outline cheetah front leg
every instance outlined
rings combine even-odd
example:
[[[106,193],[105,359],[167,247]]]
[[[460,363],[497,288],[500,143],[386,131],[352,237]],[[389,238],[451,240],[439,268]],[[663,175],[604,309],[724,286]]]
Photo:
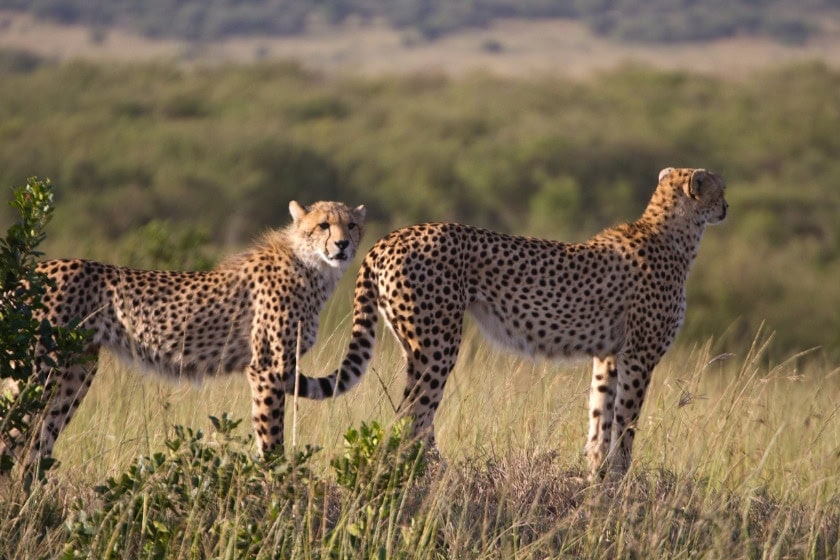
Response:
[[[611,470],[618,475],[623,474],[628,470],[630,464],[636,428],[641,409],[650,380],[655,360],[644,359],[633,355],[621,355],[618,361],[618,382],[616,387],[615,410],[609,458]]]
[[[259,367],[258,364],[253,363],[247,367],[247,373],[252,395],[252,421],[260,452],[264,456],[269,453],[276,451],[282,454],[284,450],[283,443],[285,407],[284,375],[280,375],[271,369]]]
[[[463,315],[453,314],[448,327],[440,329],[429,336],[422,338],[416,334],[413,324],[398,324],[394,330],[402,345],[406,363],[406,384],[399,412],[412,417],[414,435],[424,441],[427,451],[433,455],[438,453],[436,446],[434,420],[449,375],[454,367],[458,354],[462,336],[462,327]]]
[[[265,456],[271,452],[284,453],[284,441],[285,389],[286,381],[294,375],[296,364],[296,343],[298,335],[298,324],[296,310],[287,308],[278,321],[265,312],[256,315],[250,339],[252,354],[246,373],[251,390],[252,401],[251,412],[253,427],[261,455]],[[301,342],[301,354],[305,353],[314,341],[314,335],[309,336],[305,334]],[[264,310],[271,310],[273,305],[270,300],[256,302]],[[310,333],[309,328],[304,324],[303,333]]]
[[[617,380],[618,376],[616,359],[613,355],[603,358],[593,357],[593,368],[589,399],[589,431],[585,451],[587,458],[590,482],[594,482],[603,476],[611,444]]]

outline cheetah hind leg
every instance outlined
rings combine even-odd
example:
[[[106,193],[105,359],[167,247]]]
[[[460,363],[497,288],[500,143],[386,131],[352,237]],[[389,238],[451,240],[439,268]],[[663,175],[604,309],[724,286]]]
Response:
[[[428,465],[436,465],[443,469],[445,464],[436,443],[434,425],[434,417],[440,401],[440,395],[435,396],[428,391],[429,387],[424,387],[422,380],[423,375],[417,375],[418,370],[412,360],[408,360],[407,367],[407,381],[402,400],[397,409],[398,418],[403,417],[408,417],[412,419],[411,432],[412,439],[421,441],[424,447],[424,458]],[[444,379],[440,386],[446,383]]]
[[[426,448],[426,452],[432,456],[439,455],[436,445],[434,429],[434,416],[440,400],[440,395],[434,401],[434,395],[429,392],[422,381],[423,374],[412,359],[408,359],[406,369],[406,384],[402,400],[397,409],[398,415],[412,418],[412,435],[423,442]]]
[[[85,353],[94,357],[90,362],[77,364],[64,368],[55,368],[48,374],[44,396],[48,399],[47,404],[40,418],[33,423],[38,435],[37,440],[33,442],[28,464],[32,464],[42,458],[51,458],[56,439],[70,421],[87,393],[97,370],[98,364],[95,351],[91,350]]]
[[[407,339],[400,336],[406,362],[406,384],[402,401],[397,412],[413,418],[413,434],[424,441],[428,459],[439,458],[439,452],[436,446],[434,428],[434,418],[443,394],[448,377],[455,365],[461,341],[461,321],[452,321],[450,328],[433,339],[431,345],[420,344],[416,336]],[[408,341],[413,341],[414,349]]]
[[[595,482],[602,479],[606,471],[611,445],[611,436],[613,425],[616,389],[618,376],[617,365],[615,356],[608,356],[602,359],[598,357],[593,357],[593,368],[589,398],[589,429],[585,451],[589,472],[588,481]]]

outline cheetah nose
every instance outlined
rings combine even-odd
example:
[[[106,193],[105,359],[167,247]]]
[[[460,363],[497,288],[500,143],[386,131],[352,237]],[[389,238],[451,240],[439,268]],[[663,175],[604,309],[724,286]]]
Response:
[[[349,241],[347,240],[338,240],[340,241],[335,241],[336,246],[341,250],[342,250],[346,249],[349,245]]]

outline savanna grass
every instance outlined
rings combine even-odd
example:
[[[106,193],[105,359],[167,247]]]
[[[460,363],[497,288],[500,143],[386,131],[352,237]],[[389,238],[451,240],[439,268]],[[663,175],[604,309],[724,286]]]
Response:
[[[444,464],[433,463],[384,507],[384,494],[372,494],[364,484],[341,486],[328,465],[347,452],[341,443],[347,427],[375,418],[392,427],[403,380],[400,355],[390,340],[379,345],[372,370],[352,396],[320,403],[299,402],[297,443],[323,446],[309,464],[321,485],[303,487],[295,515],[274,518],[271,526],[252,529],[271,537],[254,549],[263,557],[381,556],[418,558],[671,557],[797,557],[826,558],[840,555],[838,480],[840,427],[835,396],[840,388],[840,376],[802,355],[775,365],[766,358],[773,337],[760,331],[751,347],[730,349],[712,341],[693,348],[675,348],[658,368],[641,418],[632,469],[623,480],[587,486],[583,466],[588,364],[556,364],[519,358],[494,350],[470,329],[438,421],[438,437]],[[211,430],[205,417],[223,410],[243,417],[250,406],[246,383],[238,377],[212,381],[201,387],[173,385],[140,375],[121,364],[108,362],[55,451],[61,463],[40,502],[22,501],[29,514],[15,517],[11,505],[4,505],[0,519],[7,542],[32,542],[35,550],[56,550],[63,537],[60,521],[68,512],[69,495],[89,509],[100,503],[90,487],[134,464],[137,457],[162,451],[175,423]],[[340,362],[346,319],[302,363],[307,374],[317,374]],[[215,540],[197,557],[220,557],[238,551],[232,538]],[[193,557],[184,542],[197,536],[185,534],[157,557]],[[215,523],[230,528],[253,519],[252,512],[231,510]],[[395,468],[393,457],[383,458],[382,472]],[[287,410],[287,430],[294,412]],[[251,437],[242,425],[239,435]]]

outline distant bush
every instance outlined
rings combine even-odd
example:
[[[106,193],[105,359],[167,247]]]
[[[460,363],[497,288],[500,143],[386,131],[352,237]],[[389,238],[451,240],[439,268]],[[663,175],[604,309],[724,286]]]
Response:
[[[154,37],[177,37],[189,40],[206,41],[238,35],[293,35],[305,31],[310,20],[315,18],[339,24],[351,16],[365,20],[384,19],[396,28],[413,30],[426,39],[433,39],[462,29],[486,26],[495,19],[512,17],[531,18],[558,17],[583,19],[597,33],[622,41],[677,42],[711,39],[746,33],[766,35],[785,42],[802,42],[817,28],[813,24],[827,11],[839,9],[833,0],[815,0],[803,5],[791,0],[773,0],[762,2],[760,10],[752,0],[697,2],[690,0],[620,0],[616,2],[565,2],[545,0],[474,0],[469,2],[444,0],[401,0],[393,2],[370,2],[366,0],[248,0],[224,0],[213,2],[197,0],[157,0],[139,3],[132,0],[115,0],[108,2],[93,0],[40,0],[31,4],[17,0],[0,0],[0,9],[30,10],[39,17],[65,23],[82,23],[95,26],[120,25]]]
[[[27,73],[32,71],[39,67],[43,62],[40,57],[27,51],[11,49],[0,49],[0,75],[10,73]]]
[[[136,268],[174,270],[209,270],[216,262],[208,250],[209,234],[204,230],[189,228],[178,229],[169,222],[161,220],[154,220],[124,237],[121,250],[126,254],[125,264]]]
[[[840,271],[840,203],[835,190],[840,181],[840,96],[840,73],[817,62],[782,68],[734,81],[682,72],[661,72],[631,65],[581,82],[555,78],[516,80],[477,76],[456,79],[430,74],[383,78],[324,78],[290,63],[202,69],[191,72],[165,64],[112,66],[70,62],[0,79],[0,184],[11,184],[39,169],[63,185],[48,247],[55,256],[82,256],[126,264],[179,261],[166,256],[173,242],[178,254],[215,256],[246,244],[263,230],[288,223],[288,201],[342,200],[370,208],[369,244],[388,229],[424,221],[454,220],[505,231],[576,241],[612,224],[638,217],[649,199],[659,169],[672,165],[703,166],[721,173],[728,180],[732,214],[725,225],[710,230],[689,283],[689,311],[683,337],[697,339],[723,332],[736,320],[744,324],[739,336],[749,339],[764,319],[771,322],[782,352],[820,345],[829,355],[840,356],[840,289],[833,280]],[[183,246],[193,232],[207,236],[193,251]],[[148,229],[153,222],[170,228],[166,236]],[[190,100],[180,112],[171,109],[178,98]],[[811,298],[803,298],[797,285],[813,287]],[[14,215],[0,212],[0,224],[12,223]]]
[[[596,33],[624,42],[675,43],[712,40],[740,35],[763,35],[784,43],[801,44],[820,29],[816,23],[820,16],[814,5],[808,5],[814,12],[799,5],[796,12],[789,9],[794,3],[782,1],[769,2],[758,11],[750,2],[714,2],[700,3],[688,2],[625,0],[607,11],[591,6],[580,14]],[[827,1],[822,8],[830,9]]]
[[[488,39],[483,42],[481,46],[482,51],[492,54],[497,54],[502,52],[505,50],[504,45],[501,41],[494,39]]]
[[[808,39],[816,30],[816,26],[808,21],[803,21],[790,18],[767,21],[763,27],[767,35],[783,43],[796,45],[805,43]]]

